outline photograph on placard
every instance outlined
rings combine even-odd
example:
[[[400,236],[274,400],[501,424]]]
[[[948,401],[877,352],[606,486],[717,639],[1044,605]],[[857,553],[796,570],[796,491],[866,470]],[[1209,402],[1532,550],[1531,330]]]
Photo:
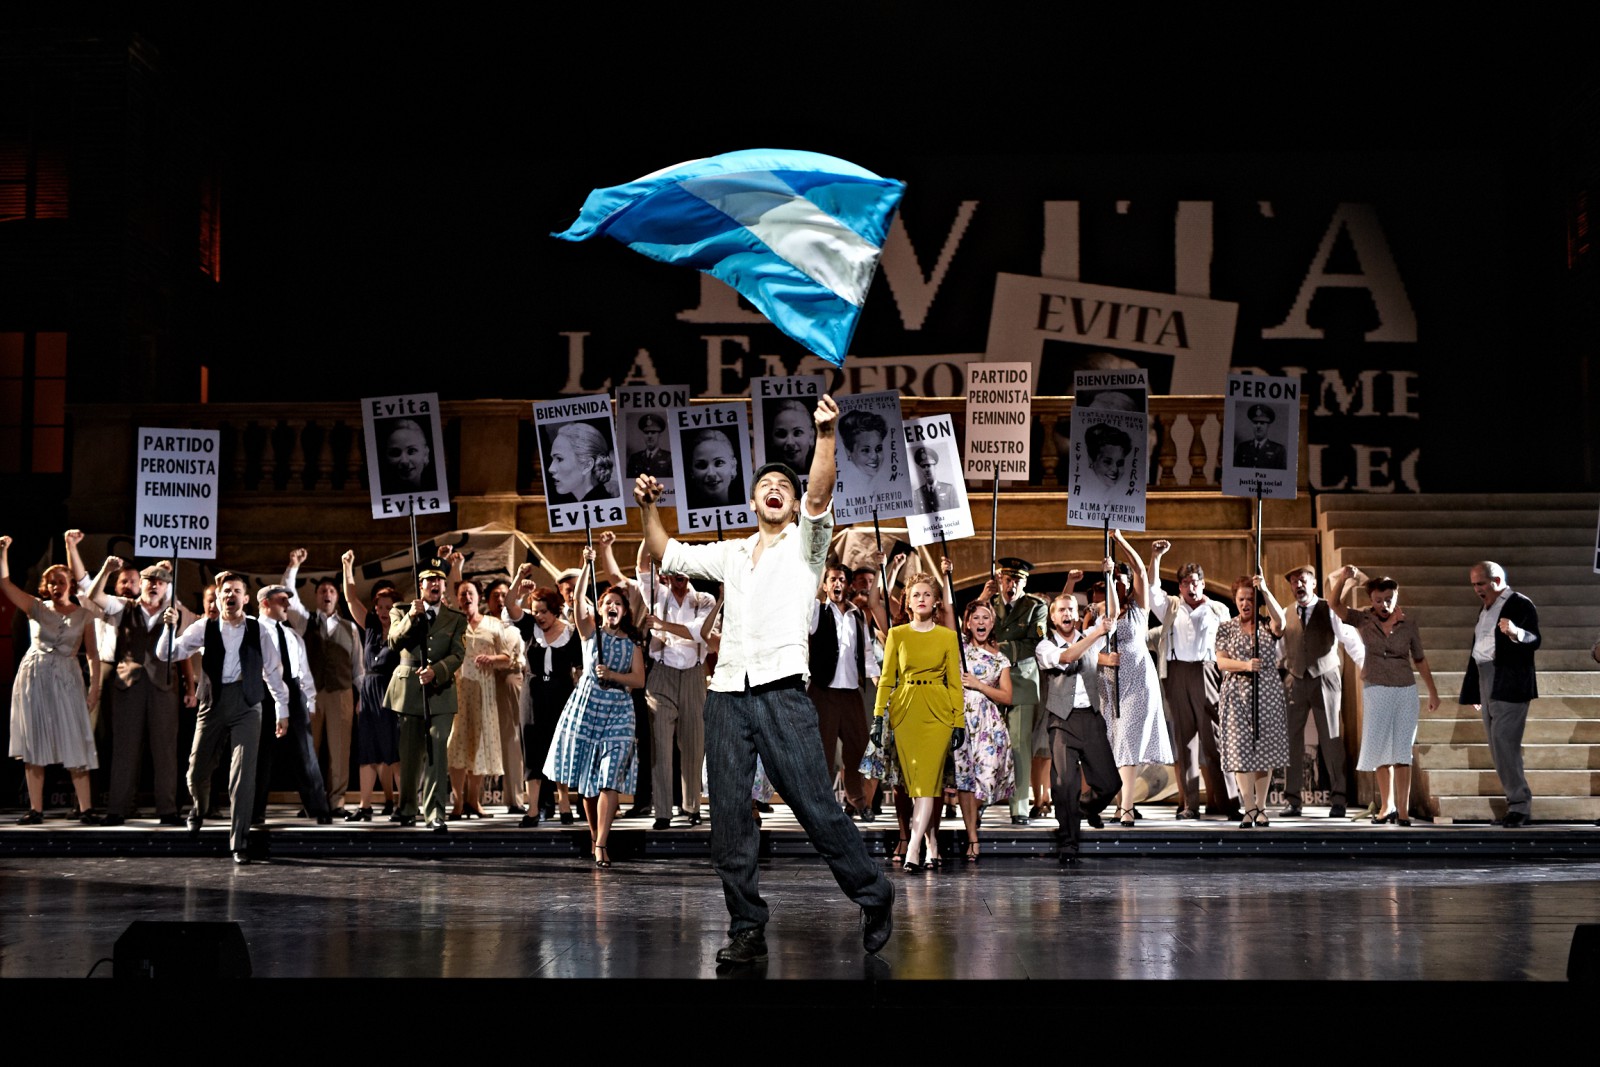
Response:
[[[1301,383],[1296,378],[1241,374],[1229,374],[1223,412],[1221,492],[1226,495],[1255,496],[1272,499],[1294,499],[1297,490],[1298,428]]]
[[[774,462],[786,463],[799,476],[801,493],[805,491],[816,442],[815,407],[824,390],[824,377],[820,375],[795,375],[779,377],[758,377],[751,379],[751,403],[755,434],[755,462],[757,467]]]
[[[671,386],[620,386],[616,388],[618,426],[622,436],[620,454],[625,458],[623,495],[633,507],[629,486],[639,475],[648,474],[657,479],[663,490],[658,507],[677,507],[677,486],[673,471],[670,427],[676,411],[689,405],[689,387],[682,385]]]
[[[675,411],[671,445],[675,478],[680,489],[677,505],[680,531],[717,531],[755,526],[755,515],[749,505],[751,461],[744,403],[700,405]]]
[[[1102,526],[1108,518],[1112,525],[1130,529],[1144,529],[1145,495],[1148,472],[1148,421],[1142,388],[1143,371],[1118,371],[1110,372],[1080,372],[1075,376],[1074,395],[1094,398],[1094,403],[1075,403],[1071,417],[1069,525]],[[1125,397],[1130,390],[1135,393],[1130,404]],[[1102,402],[1113,395],[1118,398],[1108,404]]]
[[[616,439],[610,398],[603,394],[534,403],[535,424],[549,520],[552,531],[624,524],[627,497],[631,497],[631,487],[625,486],[617,456]]]
[[[899,393],[887,391],[837,397],[840,413],[835,436],[838,478],[833,501],[835,523],[840,526],[872,518],[875,513],[880,520],[905,514],[915,506],[914,492],[907,464]]]
[[[366,457],[373,518],[440,513],[450,508],[446,481],[442,430],[437,393],[427,393],[362,399],[362,406],[366,445]]]
[[[960,476],[961,460],[951,416],[947,414],[905,421],[903,435],[910,464],[913,492],[913,505],[905,520],[912,545],[919,546],[938,541],[941,535],[947,540],[973,535],[975,531],[964,483]]]

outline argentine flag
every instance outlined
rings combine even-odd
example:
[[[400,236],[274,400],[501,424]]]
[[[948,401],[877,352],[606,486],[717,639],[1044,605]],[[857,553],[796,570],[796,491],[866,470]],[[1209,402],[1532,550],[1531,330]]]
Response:
[[[731,285],[782,331],[829,362],[842,366],[873,277],[893,214],[904,192],[904,182],[886,179],[842,159],[803,151],[747,150],[681,163],[623,185],[591,191],[575,224],[555,237],[576,242],[604,234],[653,259],[698,268]]]

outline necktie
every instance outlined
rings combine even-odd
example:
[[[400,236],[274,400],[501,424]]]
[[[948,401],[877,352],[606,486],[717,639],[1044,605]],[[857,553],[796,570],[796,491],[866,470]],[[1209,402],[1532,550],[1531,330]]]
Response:
[[[293,682],[297,677],[293,670],[293,662],[290,657],[288,646],[282,623],[275,625],[277,633],[277,639],[284,677],[289,682]]]
[[[927,485],[923,487],[923,501],[924,507],[927,512],[934,512],[939,510],[938,505],[937,493],[932,485]]]
[[[1300,620],[1303,627],[1309,623],[1310,607],[1308,606],[1301,606],[1299,609]]]

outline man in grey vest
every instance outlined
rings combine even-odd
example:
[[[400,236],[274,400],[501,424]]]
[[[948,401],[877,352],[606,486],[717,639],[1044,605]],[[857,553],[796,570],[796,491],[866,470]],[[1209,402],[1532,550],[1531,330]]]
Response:
[[[1073,569],[1062,592],[1050,603],[1050,630],[1035,648],[1045,707],[1048,714],[1052,756],[1052,794],[1058,810],[1058,863],[1073,865],[1078,858],[1080,819],[1087,820],[1093,828],[1104,827],[1099,814],[1121,787],[1101,708],[1095,654],[1102,649],[1107,628],[1102,616],[1087,634],[1079,626],[1078,605],[1073,591],[1083,572]],[[1081,804],[1080,764],[1092,790],[1086,805]]]
[[[188,627],[178,639],[172,658],[185,658],[201,650],[205,679],[188,770],[188,786],[196,802],[187,820],[190,834],[199,834],[209,803],[211,774],[224,743],[230,747],[229,793],[231,813],[229,848],[236,864],[248,863],[248,835],[254,791],[263,697],[270,691],[277,711],[275,737],[283,737],[288,725],[289,694],[283,679],[279,649],[258,620],[246,617],[243,609],[248,597],[244,580],[224,570],[215,577],[221,611],[217,619],[200,619]],[[174,626],[179,622],[178,608],[168,608],[165,621]],[[163,655],[170,649],[170,635],[164,632],[159,645]]]
[[[1329,818],[1343,818],[1346,814],[1346,756],[1341,730],[1342,671],[1339,656],[1339,625],[1326,601],[1316,595],[1315,567],[1304,563],[1283,575],[1290,584],[1296,601],[1287,612],[1287,622],[1281,642],[1281,664],[1286,673],[1287,725],[1289,756],[1285,789],[1286,803],[1279,816],[1298,817],[1302,814],[1301,794],[1305,762],[1304,733],[1308,715],[1313,719],[1322,757],[1329,773],[1330,797]]]
[[[138,598],[111,596],[103,592],[106,579],[121,569],[121,560],[109,556],[91,591],[91,598],[117,627],[115,676],[110,683],[113,739],[113,756],[109,802],[102,826],[120,826],[133,811],[144,744],[147,735],[154,776],[153,789],[158,820],[162,825],[183,826],[177,807],[179,702],[193,685],[186,659],[175,656],[170,663],[155,654],[173,577],[170,563],[163,561],[141,571]],[[179,604],[180,622],[185,625],[196,617]]]
[[[303,637],[308,666],[316,694],[315,709],[310,718],[313,749],[320,750],[326,734],[328,759],[326,778],[330,816],[344,818],[355,710],[355,688],[364,676],[363,639],[352,621],[339,616],[339,585],[332,576],[320,577],[313,592],[318,611],[312,616],[296,592],[299,569],[308,555],[304,548],[293,549],[281,583],[292,591],[288,604],[288,624]]]

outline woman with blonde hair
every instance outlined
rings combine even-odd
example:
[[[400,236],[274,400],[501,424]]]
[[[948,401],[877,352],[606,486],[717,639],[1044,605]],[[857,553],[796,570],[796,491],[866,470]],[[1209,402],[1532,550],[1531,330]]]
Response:
[[[881,747],[885,716],[894,732],[901,781],[913,804],[911,831],[903,868],[908,874],[924,870],[938,850],[933,825],[943,785],[945,764],[955,732],[966,719],[961,658],[956,634],[936,621],[941,607],[940,583],[930,574],[921,571],[907,579],[905,600],[911,620],[889,630],[874,713],[873,741]]]
[[[620,488],[616,478],[614,451],[610,444],[598,429],[584,422],[571,422],[560,426],[551,443],[547,473],[551,487],[555,492],[552,501],[561,503],[613,498],[620,496]]]

